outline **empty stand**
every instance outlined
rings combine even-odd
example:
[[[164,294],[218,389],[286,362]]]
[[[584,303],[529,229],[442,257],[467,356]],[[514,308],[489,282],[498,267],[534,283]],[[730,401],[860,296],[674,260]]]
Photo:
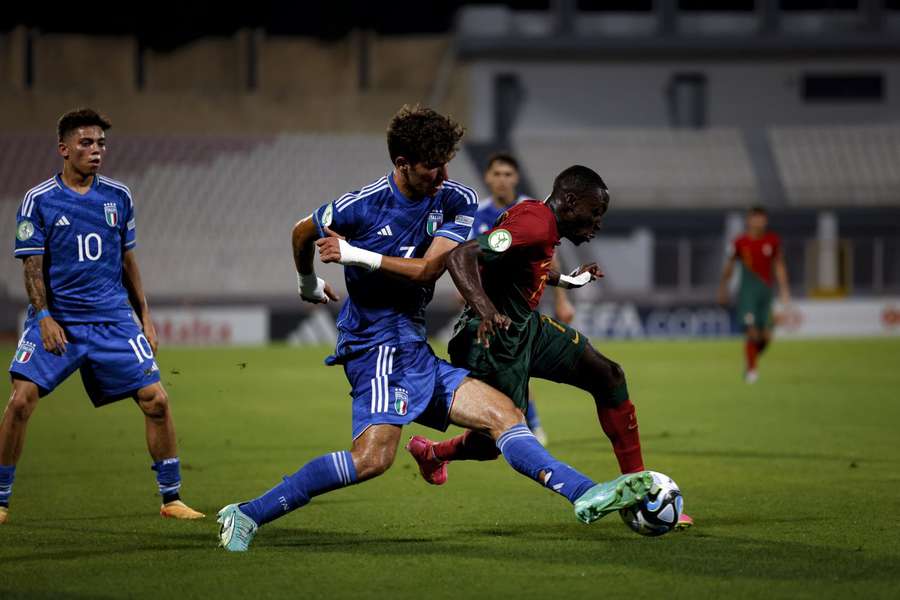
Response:
[[[290,247],[290,230],[294,223],[325,202],[368,183],[391,169],[384,138],[374,135],[286,135],[275,137],[111,137],[105,174],[124,182],[133,191],[138,223],[138,252],[148,294],[173,298],[192,296],[254,297],[295,293],[296,285]],[[14,232],[15,211],[25,191],[60,169],[53,138],[33,136],[1,136],[13,160],[1,162],[0,229]],[[0,263],[3,284],[13,297],[24,298],[20,264],[7,253]],[[474,174],[467,157],[463,152],[450,165],[451,177],[465,183],[474,183]],[[319,266],[341,290],[343,281],[339,267]]]
[[[610,187],[615,205],[622,208],[695,207],[744,207],[758,198],[758,190],[751,163],[739,131],[734,129],[683,130],[632,128],[605,128],[573,131],[546,131],[523,133],[516,138],[516,145],[531,179],[540,194],[549,193],[554,177],[563,169],[574,164],[583,164],[598,170]]]
[[[851,206],[900,205],[900,126],[864,126],[772,127],[769,131],[769,138],[789,203],[796,206]]]

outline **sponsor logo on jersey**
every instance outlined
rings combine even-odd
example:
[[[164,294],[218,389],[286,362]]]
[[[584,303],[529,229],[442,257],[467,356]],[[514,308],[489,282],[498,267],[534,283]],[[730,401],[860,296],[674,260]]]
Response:
[[[390,225],[387,225],[379,230],[376,235],[383,236],[392,236],[393,234]]]
[[[119,220],[117,208],[115,203],[110,202],[104,204],[104,211],[105,217],[107,224],[111,227],[117,227]]]
[[[323,227],[328,227],[332,224],[333,218],[333,203],[329,203],[324,210],[321,219],[321,223]]]
[[[504,252],[511,246],[512,240],[510,232],[505,229],[497,229],[488,236],[488,246],[495,252]]]
[[[408,393],[405,389],[397,387],[398,388],[394,388],[395,404],[394,406],[397,413],[402,416],[407,414],[409,402],[408,401]]]
[[[430,212],[427,219],[426,230],[429,236],[433,236],[442,224],[443,222],[443,216],[442,211],[438,210]]]
[[[70,221],[69,221],[65,215],[64,215],[59,218],[55,224],[56,227],[67,226],[71,225]]]
[[[36,347],[34,343],[27,341],[23,341],[18,348],[15,358],[16,362],[23,364],[27,363],[31,358]]]
[[[24,220],[18,225],[16,237],[20,241],[25,241],[29,239],[33,236],[34,232],[34,225],[28,220]]]
[[[455,223],[458,225],[471,227],[474,223],[474,217],[466,215],[458,215],[455,219]]]

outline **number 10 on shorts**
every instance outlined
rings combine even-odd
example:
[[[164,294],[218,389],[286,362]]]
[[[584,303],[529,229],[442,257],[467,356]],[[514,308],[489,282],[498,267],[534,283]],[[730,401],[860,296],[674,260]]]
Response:
[[[140,364],[143,364],[147,360],[153,359],[153,354],[152,349],[145,335],[142,333],[133,339],[128,339],[128,342],[132,349]]]

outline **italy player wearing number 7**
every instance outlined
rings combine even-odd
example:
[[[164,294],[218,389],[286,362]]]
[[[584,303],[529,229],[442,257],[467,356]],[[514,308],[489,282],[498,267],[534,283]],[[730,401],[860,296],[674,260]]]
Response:
[[[253,500],[226,505],[218,514],[220,544],[228,551],[246,551],[259,527],[307,504],[313,497],[384,474],[394,461],[403,426],[414,421],[443,431],[451,423],[484,433],[513,468],[572,502],[577,518],[587,524],[615,510],[641,502],[653,481],[647,472],[627,474],[613,481],[599,484],[549,454],[525,426],[523,415],[504,394],[468,376],[468,372],[437,358],[425,340],[424,313],[449,252],[468,237],[478,199],[472,190],[448,179],[447,164],[456,152],[463,133],[459,125],[430,109],[404,107],[393,117],[386,136],[393,170],[375,182],[326,204],[295,225],[292,238],[301,298],[315,304],[338,300],[332,289],[312,271],[317,245],[325,261],[328,242],[339,245],[349,296],[338,317],[339,339],[334,353],[325,363],[342,365],[352,389],[352,448],[315,457],[270,490]],[[353,249],[337,234],[353,241]],[[402,276],[392,277],[388,267]]]
[[[154,355],[158,344],[134,252],[136,246],[134,208],[130,191],[123,183],[98,175],[106,149],[105,133],[111,123],[90,108],[65,113],[58,122],[58,151],[64,162],[62,172],[28,191],[18,211],[14,256],[23,260],[26,290],[30,301],[23,333],[11,365],[12,393],[0,423],[0,524],[7,520],[16,465],[22,452],[27,423],[39,400],[79,369],[87,395],[97,407],[131,396],[145,415],[147,443],[161,498],[161,516],[193,520],[205,516],[185,505],[179,495],[181,480],[175,433],[168,401]]]

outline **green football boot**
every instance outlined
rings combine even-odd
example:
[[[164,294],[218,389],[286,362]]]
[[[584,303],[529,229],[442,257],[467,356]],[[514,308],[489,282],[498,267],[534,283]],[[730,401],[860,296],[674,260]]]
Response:
[[[574,504],[575,516],[585,524],[589,524],[612,512],[618,511],[641,502],[651,490],[654,483],[652,476],[647,470],[635,473],[625,474],[611,481],[599,483],[591,488],[577,499]]]

